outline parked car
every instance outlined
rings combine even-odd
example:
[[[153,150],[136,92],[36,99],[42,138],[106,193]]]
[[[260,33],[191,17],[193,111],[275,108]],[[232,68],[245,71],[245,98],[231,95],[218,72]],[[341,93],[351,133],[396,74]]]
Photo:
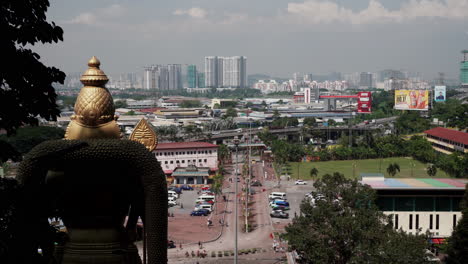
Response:
[[[182,185],[180,188],[183,190],[194,190],[193,187],[192,187],[188,185]]]
[[[176,192],[172,190],[168,190],[168,197],[175,197],[176,199],[180,197],[179,196]]]
[[[272,206],[273,211],[274,210],[278,210],[285,211],[290,210],[289,206],[280,205],[276,205],[276,204]]]
[[[181,194],[182,192],[182,188],[181,188],[174,186],[169,186],[168,189],[168,191],[173,191],[177,193],[177,194]]]
[[[203,191],[208,190],[211,188],[209,186],[205,186],[200,189]]]
[[[295,185],[305,185],[308,183],[306,181],[300,180],[296,180],[295,183]]]
[[[253,181],[251,184],[251,186],[262,186],[262,184],[258,181]]]
[[[273,192],[269,195],[269,199],[271,200],[278,199],[278,198],[284,200],[286,200],[286,193],[282,192]]]
[[[205,210],[209,212],[207,213],[211,213],[213,208],[211,204],[197,204],[194,209],[194,211]]]
[[[280,218],[289,218],[289,214],[283,211],[279,210],[274,210],[272,211],[271,211],[270,215],[271,217]]]
[[[271,202],[270,201],[270,205],[271,207],[278,206],[282,206],[289,207],[289,202],[282,200],[275,200]]]
[[[196,202],[196,204],[214,204],[214,201],[212,200],[208,200],[198,199],[194,202]]]
[[[200,209],[196,211],[192,211],[190,215],[191,216],[207,216],[209,214],[208,210],[202,209]]]
[[[176,248],[175,242],[172,240],[168,240],[168,244],[166,245],[168,245],[168,249],[172,248]]]

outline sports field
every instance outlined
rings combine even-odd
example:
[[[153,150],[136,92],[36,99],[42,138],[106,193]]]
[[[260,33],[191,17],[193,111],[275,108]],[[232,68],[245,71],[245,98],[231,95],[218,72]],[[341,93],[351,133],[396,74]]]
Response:
[[[405,178],[409,177],[420,178],[431,178],[426,172],[427,165],[408,157],[400,157],[398,158],[370,159],[362,160],[329,161],[321,162],[291,162],[291,175],[293,179],[297,179],[299,170],[300,179],[311,179],[310,172],[311,168],[314,167],[318,169],[318,177],[328,173],[338,172],[342,173],[349,178],[358,178],[361,173],[383,173],[386,177],[390,177],[386,171],[390,163],[397,163],[400,167],[400,172],[395,175],[396,178]],[[448,178],[449,176],[444,172],[440,170],[437,170],[436,178]],[[353,166],[355,167],[354,172],[353,171]]]

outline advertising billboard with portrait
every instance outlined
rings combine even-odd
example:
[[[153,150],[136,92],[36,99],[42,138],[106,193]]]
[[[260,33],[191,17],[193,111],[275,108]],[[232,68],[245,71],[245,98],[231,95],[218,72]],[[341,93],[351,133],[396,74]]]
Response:
[[[398,110],[419,110],[421,111],[428,110],[429,104],[429,90],[395,90],[395,104],[394,108]]]
[[[434,101],[438,102],[442,102],[446,101],[446,86],[435,86],[434,89]]]

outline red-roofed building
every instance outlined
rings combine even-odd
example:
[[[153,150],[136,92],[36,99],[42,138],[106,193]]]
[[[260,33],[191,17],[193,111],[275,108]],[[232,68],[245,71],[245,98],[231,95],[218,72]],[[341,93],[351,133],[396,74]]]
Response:
[[[450,154],[456,151],[468,153],[468,133],[450,129],[438,127],[431,129],[424,132],[428,141],[432,144],[433,148],[438,151],[446,154]]]
[[[160,163],[167,177],[172,177],[173,172],[179,168],[186,168],[190,165],[194,165],[198,168],[208,168],[212,172],[216,171],[217,169],[218,156],[217,151],[218,146],[207,142],[175,142],[171,143],[160,143],[153,152]],[[208,175],[198,177],[190,176],[174,176],[173,181],[174,184],[207,184],[209,177]]]

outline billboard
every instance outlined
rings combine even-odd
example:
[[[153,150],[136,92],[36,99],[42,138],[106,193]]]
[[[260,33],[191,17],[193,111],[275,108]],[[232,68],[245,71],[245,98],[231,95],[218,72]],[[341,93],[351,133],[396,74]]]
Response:
[[[357,103],[358,113],[371,113],[372,105],[371,92],[358,92],[358,101]]]
[[[429,102],[429,90],[395,90],[395,104],[394,108],[397,110],[421,110],[423,111],[428,110]]]
[[[442,102],[446,101],[446,86],[435,86],[434,89],[434,100],[437,102]]]

